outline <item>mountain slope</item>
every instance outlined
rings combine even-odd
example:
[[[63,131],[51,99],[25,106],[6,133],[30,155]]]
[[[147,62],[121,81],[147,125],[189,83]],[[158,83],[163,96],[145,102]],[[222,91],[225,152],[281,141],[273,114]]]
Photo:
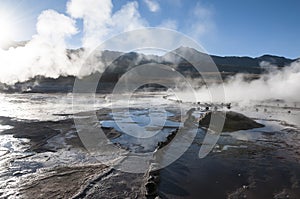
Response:
[[[287,66],[297,60],[271,55],[264,55],[256,58],[231,56],[223,57],[212,55],[210,56],[204,53],[198,51],[192,48],[184,47],[180,47],[170,52],[169,52],[162,56],[150,55],[146,55],[134,52],[125,53],[105,50],[107,51],[99,52],[99,56],[97,56],[97,60],[103,63],[106,67],[101,77],[102,87],[98,86],[98,91],[102,92],[106,90],[111,90],[122,75],[131,69],[139,65],[149,63],[154,63],[168,65],[186,77],[197,78],[201,76],[193,66],[193,65],[177,55],[178,53],[190,57],[194,60],[199,60],[201,65],[201,60],[204,59],[213,60],[221,73],[222,77],[225,78],[236,73],[249,73],[258,75],[265,72],[266,68],[260,65],[272,65],[277,66],[280,68]],[[72,88],[76,77],[72,76],[62,76],[56,79],[38,76],[25,82],[19,82],[14,85],[0,84],[0,91],[7,92],[72,92]],[[79,49],[77,50],[67,50],[70,59],[72,54],[81,54],[85,49]]]

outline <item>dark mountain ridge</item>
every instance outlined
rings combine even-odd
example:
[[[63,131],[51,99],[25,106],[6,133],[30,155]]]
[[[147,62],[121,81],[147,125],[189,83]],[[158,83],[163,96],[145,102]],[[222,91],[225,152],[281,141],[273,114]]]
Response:
[[[162,56],[152,55],[147,55],[135,52],[124,53],[120,52],[106,50],[101,52],[99,56],[97,54],[97,60],[105,64],[106,68],[102,74],[100,81],[102,85],[98,85],[97,92],[104,92],[113,88],[115,84],[122,75],[134,67],[142,64],[153,63],[168,65],[187,77],[194,78],[199,78],[200,76],[197,70],[193,66],[193,65],[186,60],[176,55],[177,53],[184,54],[191,56],[202,57],[209,57],[207,54],[198,51],[192,48],[184,47],[179,47],[173,51],[169,52]],[[266,68],[262,67],[262,62],[265,65],[275,66],[279,68],[286,67],[297,60],[273,55],[265,55],[253,58],[251,57],[226,56],[224,57],[212,55],[210,57],[215,63],[222,76],[224,79],[237,73],[255,74],[258,75],[265,72]],[[0,82],[0,91],[5,92],[42,92],[46,93],[53,92],[72,92],[73,85],[76,77],[72,76],[61,76],[56,79],[41,76],[37,76],[25,82],[19,82],[13,85],[7,85]],[[79,54],[85,50],[81,48],[76,50],[66,50],[70,59],[74,53]],[[97,71],[96,74],[90,74],[93,75],[101,75]]]

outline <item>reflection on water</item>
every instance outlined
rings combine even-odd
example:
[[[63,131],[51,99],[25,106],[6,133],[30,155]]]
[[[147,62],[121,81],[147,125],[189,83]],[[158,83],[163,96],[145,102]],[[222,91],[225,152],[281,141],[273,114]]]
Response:
[[[165,120],[166,118],[174,116],[174,114],[160,108],[155,110],[155,120],[151,121],[154,118],[149,115],[149,109],[130,109],[128,113],[125,109],[118,109],[114,114],[110,114],[114,120],[106,120],[100,121],[101,126],[107,128],[113,128],[119,132],[122,133],[121,136],[113,140],[114,143],[118,143],[132,151],[137,152],[150,152],[154,151],[157,146],[157,143],[160,142],[165,141],[167,136],[172,132],[178,128],[182,126],[182,123],[168,120],[169,119]],[[146,136],[142,135],[145,134]]]
[[[0,193],[4,193],[11,194],[16,190],[12,187],[16,188],[16,184],[19,182],[18,175],[35,172],[39,165],[37,165],[33,162],[23,162],[21,158],[28,157],[31,153],[26,152],[27,147],[28,139],[15,138],[11,135],[2,135],[1,132],[5,130],[13,128],[12,126],[4,125],[0,125],[0,183]],[[6,197],[3,194],[2,197]]]
[[[300,191],[300,136],[298,127],[290,126],[285,126],[281,121],[267,120],[265,115],[263,120],[257,120],[258,122],[263,123],[266,127],[247,130],[243,130],[230,133],[223,132],[218,142],[211,153],[206,157],[202,159],[196,158],[206,132],[200,129],[193,143],[185,154],[172,164],[160,171],[159,195],[164,198],[298,198]],[[272,109],[268,109],[274,118],[278,112],[272,114]],[[254,115],[255,113],[248,113]]]
[[[95,100],[87,97],[83,94],[77,100],[76,106],[73,108],[72,99],[72,94],[38,94],[34,93],[32,94],[0,94],[0,116],[12,117],[20,119],[41,120],[58,120],[66,117],[63,115],[71,114],[87,110],[87,105],[91,104],[95,105],[94,109],[97,109],[105,105],[106,102],[103,95],[96,95]]]

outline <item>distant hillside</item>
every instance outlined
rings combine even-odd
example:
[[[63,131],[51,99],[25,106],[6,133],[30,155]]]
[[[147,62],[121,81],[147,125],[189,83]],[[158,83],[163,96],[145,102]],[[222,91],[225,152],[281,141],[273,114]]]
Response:
[[[257,73],[263,72],[262,71],[261,62],[266,62],[270,64],[275,66],[282,67],[286,66],[297,60],[294,60],[283,57],[268,55],[264,55],[259,57],[254,58],[248,57],[227,57],[211,56],[214,61],[218,67],[220,71],[242,72]]]
[[[181,47],[162,56],[152,55],[146,55],[134,52],[125,53],[112,51],[102,51],[97,57],[98,61],[103,63],[106,65],[112,61],[113,61],[106,69],[103,73],[100,81],[102,84],[98,86],[98,92],[110,91],[121,76],[126,72],[138,65],[149,63],[157,63],[167,65],[173,68],[184,76],[192,78],[196,78],[201,77],[193,66],[193,65],[182,58],[176,55],[176,53],[184,54],[195,58],[201,60],[202,57],[207,58],[208,56],[192,48],[185,47]],[[221,73],[223,78],[239,73],[255,74],[258,75],[266,71],[266,67],[261,67],[262,63],[276,66],[281,68],[286,66],[297,60],[271,55],[264,55],[256,58],[246,57],[239,57],[233,56],[223,57],[212,55],[210,57],[215,63]],[[62,76],[56,79],[55,79],[38,76],[25,82],[19,82],[14,85],[0,84],[0,91],[5,92],[72,92],[74,81],[76,77],[72,76]],[[71,59],[71,55],[76,53],[78,55],[85,49],[79,49],[77,50],[68,50],[69,58]]]
[[[229,56],[223,57],[214,55],[210,55],[210,56],[218,68],[220,72],[237,73],[247,73],[260,74],[265,71],[265,67],[261,67],[261,63],[265,62],[274,66],[281,67],[287,66],[293,62],[297,60],[298,59],[291,59],[283,57],[276,56],[270,55],[264,55],[256,58],[246,57]],[[172,52],[188,52],[189,54],[193,54],[199,56],[203,56],[203,53],[197,51],[197,50],[190,48],[185,47],[181,47],[177,49]],[[178,67],[183,70],[188,67],[192,67],[191,65],[184,60],[180,60],[179,64],[178,62]],[[167,55],[164,56],[168,56],[169,52]]]

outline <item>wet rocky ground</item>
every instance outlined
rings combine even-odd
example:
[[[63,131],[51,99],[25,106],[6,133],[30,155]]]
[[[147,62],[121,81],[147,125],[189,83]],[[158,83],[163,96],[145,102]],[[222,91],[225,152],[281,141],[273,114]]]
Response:
[[[43,121],[17,120],[14,118],[0,117],[0,123],[1,127],[7,127],[1,130],[1,137],[11,136],[14,142],[10,141],[5,144],[1,149],[1,164],[2,170],[0,176],[1,181],[0,190],[0,198],[127,198],[141,198],[145,196],[144,191],[144,179],[143,174],[131,174],[118,171],[111,167],[99,162],[86,151],[76,132],[73,119],[67,119],[56,121]],[[102,128],[109,138],[114,139],[121,135],[112,128]],[[99,115],[99,119],[105,120],[108,114],[107,109],[103,109]],[[8,145],[15,146],[10,149]],[[22,148],[17,147],[22,146]]]
[[[0,134],[1,140],[0,153],[1,157],[0,162],[1,167],[0,178],[0,198],[153,198],[157,197],[164,198],[297,198],[300,194],[300,144],[299,127],[296,122],[299,115],[298,109],[276,106],[272,107],[264,105],[249,108],[241,107],[232,107],[233,111],[245,114],[249,124],[253,124],[257,128],[249,128],[233,129],[233,123],[239,124],[239,122],[227,123],[231,129],[224,130],[213,149],[205,158],[198,158],[199,151],[203,144],[207,125],[201,124],[196,136],[188,150],[177,160],[168,166],[156,172],[134,173],[127,173],[115,169],[107,162],[100,162],[86,150],[77,133],[73,117],[86,117],[90,112],[82,112],[75,114],[65,111],[58,111],[50,112],[51,108],[40,113],[43,117],[39,116],[35,107],[31,116],[22,114],[9,116],[8,112],[3,111],[0,118]],[[175,137],[176,129],[180,127],[180,114],[173,104],[166,104],[160,99],[161,107],[157,107],[158,117],[165,115],[167,120],[159,134],[147,141],[135,139],[121,131],[113,120],[111,110],[107,108],[101,108],[95,113],[105,134],[115,146],[128,150],[141,153],[153,151],[159,147],[164,147]],[[183,125],[198,125],[200,116],[207,113],[206,106],[194,104],[186,104],[184,116],[189,122]],[[131,117],[135,122],[145,127],[149,119],[148,109],[140,106],[129,110]],[[119,107],[116,111],[116,117],[121,124],[131,125],[123,108]],[[14,103],[25,103],[29,110],[31,101],[26,99],[26,95],[13,98]],[[38,101],[39,105],[49,104],[49,99],[57,102],[51,97],[32,98]],[[144,130],[151,133],[155,130],[155,125]],[[167,108],[163,115],[159,113],[161,108]],[[241,126],[246,122],[240,122]]]

